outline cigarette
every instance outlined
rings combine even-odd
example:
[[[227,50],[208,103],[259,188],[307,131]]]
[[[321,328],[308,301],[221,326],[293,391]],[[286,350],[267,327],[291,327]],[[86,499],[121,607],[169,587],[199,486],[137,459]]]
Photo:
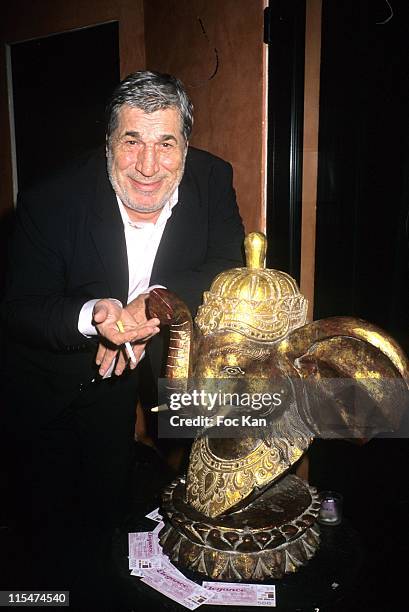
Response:
[[[137,361],[131,345],[128,341],[123,344],[125,344],[125,348],[128,355],[133,364],[137,365]],[[123,324],[121,320],[118,320],[116,324],[118,329],[121,333],[125,332]]]

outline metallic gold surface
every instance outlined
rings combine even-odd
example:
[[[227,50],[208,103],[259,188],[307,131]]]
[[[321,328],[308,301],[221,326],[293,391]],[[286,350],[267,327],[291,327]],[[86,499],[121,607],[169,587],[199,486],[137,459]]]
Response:
[[[266,238],[262,233],[256,232],[252,232],[246,236],[244,243],[246,258],[246,264],[249,269],[254,269],[265,268],[265,261],[267,246],[267,242]]]
[[[274,431],[255,431],[255,439],[220,439],[204,436],[195,442],[192,447],[187,478],[186,496],[189,503],[205,514],[216,516],[242,502],[256,490],[262,489],[287,471],[303,454],[311,442],[311,432],[307,430],[297,412],[296,399],[293,395],[291,383],[285,374],[276,353],[276,345],[269,346],[263,343],[257,343],[236,332],[222,332],[202,337],[193,370],[197,387],[205,386],[207,380],[223,380],[223,390],[232,393],[238,392],[259,393],[261,389],[271,392],[287,391],[286,409],[281,416],[278,412]]]
[[[187,379],[189,376],[189,366],[190,362],[189,358],[191,349],[192,335],[190,322],[185,321],[178,324],[172,325],[170,332],[168,354],[168,358],[166,368],[166,376],[169,378],[178,378]]]
[[[202,334],[206,335],[224,330],[236,331],[248,338],[261,342],[274,342],[283,338],[292,330],[304,324],[306,320],[307,301],[300,293],[295,280],[284,272],[264,268],[266,240],[262,234],[253,233],[246,236],[246,247],[247,267],[231,269],[218,275],[213,282],[209,291],[204,293],[204,303],[199,308],[195,321]]]
[[[378,350],[378,355],[386,357],[396,369],[400,376],[407,380],[409,376],[409,363],[406,355],[396,341],[383,330],[375,325],[364,320],[350,317],[331,317],[326,319],[315,321],[291,333],[284,342],[280,343],[279,351],[286,354],[289,359],[296,359],[315,350],[316,343],[323,343],[342,336],[351,340],[350,354],[354,353],[353,346],[371,346]],[[354,376],[354,373],[360,372],[362,364],[360,360],[355,358],[353,366],[348,369],[348,376]],[[338,358],[342,360],[344,356],[338,356],[337,351],[332,349],[328,358]],[[365,370],[357,376],[361,378],[367,374]],[[376,373],[375,378],[380,374]]]
[[[229,270],[218,275],[212,284],[210,291],[204,294],[204,303],[199,309],[195,322],[203,336],[194,369],[196,378],[228,378],[232,379],[231,392],[235,391],[236,376],[246,378],[248,391],[256,392],[262,378],[282,375],[271,358],[276,343],[294,329],[306,322],[307,302],[300,293],[296,283],[289,275],[279,271],[265,269],[266,239],[262,234],[254,232],[246,237],[245,244],[247,267]],[[294,442],[289,431],[289,440],[282,438],[280,446],[257,440],[254,448],[247,454],[234,443],[230,444],[230,461],[219,458],[206,438],[196,441],[192,449],[187,481],[186,495],[188,501],[193,507],[210,516],[216,516],[240,503],[254,491],[255,487],[260,489],[272,482],[300,458],[311,440],[307,435]]]
[[[255,487],[260,489],[270,482],[301,457],[307,445],[301,448],[284,441],[287,447],[287,458],[284,462],[278,447],[268,445],[260,440],[255,441],[253,450],[241,456],[237,453],[230,459],[222,459],[213,452],[209,443],[209,439],[205,436],[195,441],[192,447],[187,477],[186,498],[189,504],[200,512],[210,517],[216,517],[233,507],[252,493]]]
[[[339,437],[372,437],[378,433],[394,431],[398,428],[404,411],[408,409],[409,361],[397,342],[381,329],[366,321],[349,317],[333,317],[313,322],[290,333],[277,347],[277,353],[295,367],[296,372],[306,383],[306,392],[310,402],[300,405],[300,413],[315,434],[336,437],[339,431]],[[343,382],[345,390],[348,381],[354,381],[354,394],[349,401],[346,394],[342,392]]]

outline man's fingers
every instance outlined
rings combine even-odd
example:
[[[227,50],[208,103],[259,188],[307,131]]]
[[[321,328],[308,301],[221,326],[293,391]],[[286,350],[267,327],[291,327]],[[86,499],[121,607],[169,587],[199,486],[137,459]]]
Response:
[[[123,322],[124,332],[119,331],[116,323],[106,322],[97,325],[97,329],[101,335],[112,344],[116,345],[118,348],[126,342],[138,341],[151,336],[159,332],[159,320],[154,318],[146,322],[137,325],[134,321]]]
[[[105,305],[98,303],[94,305],[93,314],[93,320],[97,323],[101,323],[105,321],[108,315],[108,309]]]
[[[145,349],[145,343],[140,343],[138,344],[134,344],[133,346],[133,350],[137,363],[137,364],[132,364],[134,363],[130,362],[130,368],[133,369],[137,367],[137,366]]]
[[[115,332],[110,339],[113,342],[118,345],[124,344],[126,342],[139,342],[149,338],[155,335],[159,332],[159,319],[153,318],[146,322],[140,324],[128,323],[124,324],[124,332]]]
[[[118,359],[115,368],[115,374],[118,376],[122,374],[128,362],[128,358],[125,353],[124,349],[121,349],[119,353]]]
[[[136,338],[131,341],[139,344],[137,345],[141,344],[145,345],[149,339],[150,340],[156,333],[158,333],[159,330],[153,332],[155,333],[150,333],[145,336]]]
[[[106,351],[107,350],[105,346],[101,343],[100,342],[97,352],[95,362],[97,365],[101,365],[103,359]]]
[[[122,312],[122,308],[116,301],[108,299],[102,299],[97,302],[94,306],[93,311],[93,322],[98,326],[108,323],[116,321],[120,318]]]
[[[107,349],[104,345],[100,344],[97,353],[96,361],[97,365],[100,365],[99,372],[100,376],[104,376],[111,366],[112,362],[117,358],[117,360],[114,371],[116,375],[121,375],[125,369],[127,365],[128,361],[128,357],[126,354],[124,349],[120,350]]]
[[[101,363],[99,370],[99,375],[104,376],[109,369],[116,358],[119,350],[115,350],[107,348],[103,357]]]
[[[158,321],[154,319],[140,325],[138,329],[133,330],[133,334],[130,340],[132,342],[144,342],[149,339],[155,335],[160,331],[158,327],[159,323],[151,323],[151,321]]]
[[[133,343],[137,342],[134,351],[136,359],[136,364],[129,364],[133,370],[136,366],[144,349],[145,342],[159,332],[159,319],[155,318],[137,325],[134,321],[123,322],[122,332],[118,330],[117,322],[109,321],[102,321],[98,326],[99,333],[110,343],[118,348],[109,348],[101,342],[98,348],[96,358],[96,362],[99,367],[99,375],[104,376],[116,359],[115,372],[118,375],[122,374],[128,363],[130,357],[126,354],[124,344],[127,342]],[[102,304],[101,307],[96,309],[94,316],[101,317],[108,313]],[[104,312],[101,316],[101,310]]]

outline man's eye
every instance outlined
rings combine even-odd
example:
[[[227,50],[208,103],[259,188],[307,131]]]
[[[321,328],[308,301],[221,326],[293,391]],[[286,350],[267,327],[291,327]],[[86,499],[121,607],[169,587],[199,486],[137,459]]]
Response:
[[[224,366],[221,371],[221,372],[230,376],[240,375],[244,375],[246,373],[238,366]]]
[[[164,142],[163,144],[162,142],[162,147],[166,149],[169,148],[173,147],[172,146],[170,143],[166,142]]]
[[[136,143],[136,141],[134,140],[130,140],[126,141],[126,144],[129,145],[135,145]]]

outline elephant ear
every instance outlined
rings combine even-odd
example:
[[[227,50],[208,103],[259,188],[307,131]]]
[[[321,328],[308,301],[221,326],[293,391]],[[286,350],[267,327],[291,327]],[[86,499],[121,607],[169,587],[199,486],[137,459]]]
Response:
[[[300,407],[300,416],[315,435],[323,437],[341,437],[367,439],[379,433],[396,431],[399,427],[404,413],[408,408],[409,360],[397,343],[381,329],[363,320],[347,317],[332,317],[308,324],[291,332],[278,346],[279,353],[296,378],[301,378],[303,400]]]

